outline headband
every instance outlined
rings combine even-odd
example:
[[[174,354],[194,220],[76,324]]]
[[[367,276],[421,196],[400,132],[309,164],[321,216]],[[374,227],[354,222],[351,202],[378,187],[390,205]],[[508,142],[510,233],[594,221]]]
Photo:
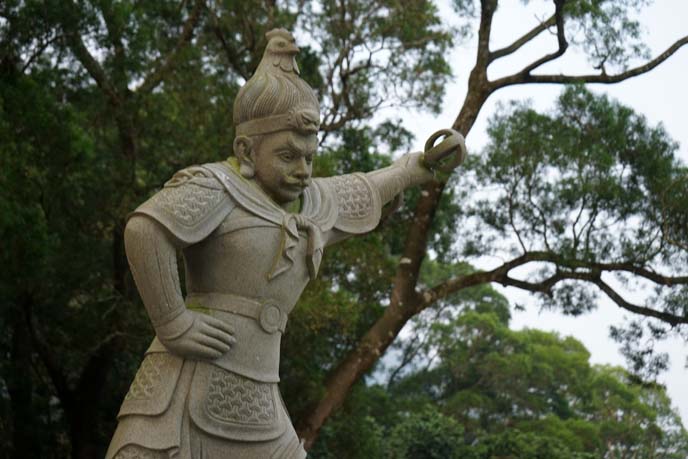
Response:
[[[235,131],[237,136],[249,136],[262,135],[287,130],[296,130],[303,133],[317,133],[319,126],[319,115],[318,111],[310,109],[292,109],[287,114],[276,115],[250,120],[237,125]]]

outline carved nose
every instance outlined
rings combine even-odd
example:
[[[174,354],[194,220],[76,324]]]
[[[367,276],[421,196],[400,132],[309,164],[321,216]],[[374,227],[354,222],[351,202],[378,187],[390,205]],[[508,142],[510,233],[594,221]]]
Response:
[[[293,176],[302,180],[308,179],[310,175],[310,173],[308,169],[308,166],[304,158],[301,158],[297,167],[293,172]]]
[[[294,172],[293,176],[298,179],[302,181],[304,181],[309,178],[310,175],[307,171],[303,170],[298,170]]]

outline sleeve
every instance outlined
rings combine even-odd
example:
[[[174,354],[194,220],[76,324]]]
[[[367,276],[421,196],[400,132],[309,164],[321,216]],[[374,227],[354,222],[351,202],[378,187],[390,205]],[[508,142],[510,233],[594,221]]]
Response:
[[[333,205],[335,209],[333,226],[331,235],[328,239],[327,245],[340,241],[351,235],[362,234],[373,230],[380,222],[382,205],[379,193],[363,173],[355,173],[321,179],[317,179],[319,187],[326,191],[323,204],[327,207]]]
[[[164,231],[162,227],[150,219],[134,215],[129,221],[124,232],[125,247],[130,269],[140,295],[153,325],[156,329],[174,319],[184,312],[185,307],[181,292],[177,262],[176,250],[169,234]]]
[[[433,178],[433,173],[422,165],[421,161],[423,157],[423,153],[411,153],[403,156],[398,159],[390,166],[367,173],[366,177],[374,187],[378,190],[383,205],[390,201],[399,194],[409,187],[418,185],[427,182]]]
[[[154,220],[168,230],[182,246],[194,244],[208,237],[213,230],[217,228],[230,213],[235,206],[234,202],[222,185],[209,170],[202,166],[192,166],[177,173],[165,184],[164,188],[135,210],[128,218],[138,215],[144,215]]]

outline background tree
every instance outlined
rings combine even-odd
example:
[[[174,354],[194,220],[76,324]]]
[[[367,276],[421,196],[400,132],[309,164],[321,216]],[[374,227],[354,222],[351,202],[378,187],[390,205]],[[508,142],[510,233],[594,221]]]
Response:
[[[259,63],[266,31],[278,26],[299,30],[301,74],[317,89],[323,104],[322,154],[318,164],[320,176],[385,165],[393,153],[407,150],[412,137],[397,118],[384,118],[388,106],[437,111],[443,99],[442,88],[451,76],[445,52],[476,28],[479,40],[468,92],[453,127],[467,135],[487,98],[501,88],[516,84],[617,82],[653,69],[688,41],[685,36],[656,58],[646,57],[633,13],[644,1],[559,0],[541,5],[548,18],[504,49],[490,49],[491,26],[499,2],[454,1],[457,14],[466,20],[466,28],[445,26],[432,1],[351,0],[299,1],[26,1],[10,0],[0,4],[0,262],[1,333],[0,388],[0,445],[13,456],[86,458],[102,455],[114,427],[115,413],[152,332],[134,289],[123,252],[122,231],[127,213],[155,192],[177,170],[190,164],[215,161],[229,155],[232,136],[231,105],[237,89]],[[418,357],[440,350],[431,325],[458,326],[443,307],[477,302],[467,288],[495,282],[531,291],[563,313],[579,313],[596,306],[591,285],[626,309],[652,319],[650,332],[659,337],[685,330],[684,275],[674,270],[686,264],[685,220],[685,167],[673,158],[675,147],[665,133],[615,102],[593,96],[579,86],[565,91],[552,114],[538,114],[524,106],[513,106],[491,124],[492,144],[451,183],[437,183],[409,194],[402,209],[366,239],[344,243],[326,256],[319,279],[311,285],[292,318],[284,342],[283,383],[290,410],[310,448],[335,408],[382,434],[393,424],[358,416],[355,409],[369,403],[363,378],[396,339],[405,363],[391,380],[405,381]],[[444,413],[421,413],[395,430],[393,451],[415,451],[416,446],[403,444],[404,430],[414,425],[436,434],[440,452],[446,439],[468,431],[467,420]],[[551,30],[558,50],[503,78],[488,79],[488,67]],[[580,76],[538,74],[542,66],[566,54],[569,41],[586,52],[596,73]],[[622,280],[641,278],[660,287],[648,306],[627,303],[609,273],[621,274]],[[637,372],[662,366],[662,361],[636,345],[646,328],[617,329]],[[487,251],[508,256],[505,264],[479,273],[467,262]],[[416,328],[418,339],[397,340],[398,332],[407,324]],[[537,264],[527,279],[511,274],[515,267]],[[373,434],[362,451],[387,446]],[[379,410],[393,412],[378,389]],[[333,426],[352,425],[339,416]]]
[[[620,368],[590,365],[588,352],[577,339],[535,330],[509,330],[509,306],[506,299],[485,285],[465,290],[451,302],[437,310],[445,320],[434,320],[424,339],[426,346],[436,357],[433,364],[428,367],[423,357],[385,384],[358,385],[341,410],[326,425],[311,454],[315,458],[345,457],[350,458],[521,458],[525,457],[590,459],[603,457],[682,458],[688,453],[688,435],[661,387],[653,384],[632,384],[632,375]]]

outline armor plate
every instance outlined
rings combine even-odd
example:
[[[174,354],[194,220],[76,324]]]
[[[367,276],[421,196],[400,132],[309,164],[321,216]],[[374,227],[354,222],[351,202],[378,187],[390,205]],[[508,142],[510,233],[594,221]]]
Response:
[[[202,431],[224,438],[245,441],[264,441],[277,438],[288,428],[289,421],[279,396],[277,384],[255,381],[211,364],[198,362],[194,376],[188,402],[190,417]]]
[[[144,358],[118,413],[118,418],[131,414],[158,415],[166,411],[169,406],[177,384],[183,363],[183,359],[166,352],[148,352]]]
[[[176,173],[165,185],[163,189],[145,202],[130,215],[145,215],[152,218],[161,224],[167,229],[179,240],[185,244],[194,244],[206,238],[230,213],[235,205],[222,186],[213,175],[204,166],[192,166]]]
[[[378,225],[381,217],[381,200],[378,192],[363,174],[359,173],[345,175],[313,180],[330,189],[337,204],[337,218],[334,224],[335,228],[346,233],[359,234],[371,231]]]

